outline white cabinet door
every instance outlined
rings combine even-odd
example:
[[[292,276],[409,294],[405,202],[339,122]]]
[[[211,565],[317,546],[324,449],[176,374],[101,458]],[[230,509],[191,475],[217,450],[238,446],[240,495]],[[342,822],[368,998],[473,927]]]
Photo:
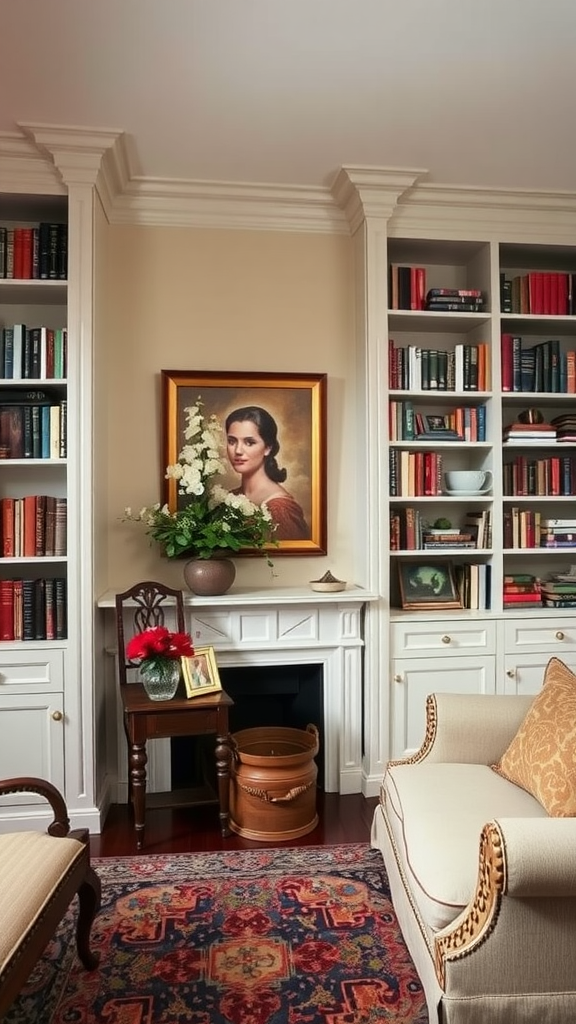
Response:
[[[493,694],[495,690],[495,656],[479,656],[473,657],[461,657],[401,659],[394,663],[392,689],[392,733],[391,742],[393,758],[409,756],[419,749],[423,741],[425,732],[425,708],[426,698],[430,693],[437,692],[480,694]]]
[[[545,653],[536,653],[521,655],[507,655],[505,660],[504,693],[525,695],[538,694],[543,684],[546,667],[552,655]],[[572,671],[576,672],[576,655],[564,651],[564,656],[557,655]]]
[[[0,747],[0,777],[36,776],[51,782],[63,792],[64,788],[64,718],[63,693],[56,692],[48,694],[8,694],[3,698],[0,708],[0,733],[2,740]],[[17,794],[0,798],[0,806],[13,808],[33,804],[45,803],[40,797]],[[9,819],[4,830],[10,831]]]

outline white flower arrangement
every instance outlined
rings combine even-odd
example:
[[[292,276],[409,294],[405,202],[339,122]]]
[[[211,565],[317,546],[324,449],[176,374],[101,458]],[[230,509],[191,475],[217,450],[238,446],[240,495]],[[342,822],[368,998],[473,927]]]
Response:
[[[270,513],[266,507],[253,504],[244,494],[234,494],[216,483],[209,487],[208,482],[214,475],[222,475],[226,470],[223,429],[216,417],[211,415],[207,424],[202,410],[203,404],[199,396],[196,404],[185,409],[186,423],[184,434],[185,441],[176,463],[166,468],[166,478],[177,480],[179,494],[192,496],[190,501],[181,509],[174,511],[159,503],[144,507],[135,515],[129,506],[124,511],[123,520],[143,523],[151,537],[160,543],[169,559],[184,556],[208,559],[218,552],[238,551],[244,548],[262,549],[273,543],[274,524]]]

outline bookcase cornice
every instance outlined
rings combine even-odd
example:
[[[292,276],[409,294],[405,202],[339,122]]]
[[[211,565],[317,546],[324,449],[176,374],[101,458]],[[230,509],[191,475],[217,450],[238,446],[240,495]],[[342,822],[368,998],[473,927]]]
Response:
[[[9,132],[0,132],[0,180],[2,184],[2,191],[6,193],[59,195],[64,194],[66,190],[54,165],[45,155],[41,154],[33,142],[19,133]]]
[[[364,219],[372,219],[389,220],[400,198],[412,188],[421,176],[427,173],[425,170],[415,169],[343,166],[334,179],[331,190],[337,204],[344,210],[352,232],[355,232]]]

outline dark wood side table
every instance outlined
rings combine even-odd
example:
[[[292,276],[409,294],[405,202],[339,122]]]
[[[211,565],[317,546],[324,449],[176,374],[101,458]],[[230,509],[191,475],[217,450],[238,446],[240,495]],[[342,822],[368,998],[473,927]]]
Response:
[[[187,698],[179,696],[165,701],[151,701],[141,683],[127,683],[120,686],[125,728],[129,749],[130,794],[133,806],[137,850],[141,849],[144,841],[146,798],[146,773],[147,757],[146,744],[148,739],[215,734],[215,749],[221,834],[225,837],[231,834],[229,824],[229,789],[231,752],[228,715],[233,701],[224,691],[202,697]]]

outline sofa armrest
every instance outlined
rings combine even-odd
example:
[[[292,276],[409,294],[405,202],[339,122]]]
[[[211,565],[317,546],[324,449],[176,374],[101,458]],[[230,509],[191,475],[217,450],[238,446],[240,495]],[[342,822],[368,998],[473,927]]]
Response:
[[[466,908],[450,925],[436,933],[434,940],[436,973],[441,986],[463,994],[477,989],[479,977],[484,979],[485,991],[495,994],[509,993],[512,978],[514,991],[528,993],[574,992],[576,985],[576,962],[571,951],[565,957],[561,950],[572,951],[576,935],[576,818],[508,818],[486,823],[481,834],[479,868],[476,893]]]
[[[35,777],[14,777],[0,780],[0,796],[12,793],[25,792],[35,793],[41,796],[49,803],[53,813],[53,820],[47,830],[50,835],[60,837],[68,836],[70,829],[70,823],[66,803],[60,791],[52,784],[46,780]]]
[[[479,695],[446,693],[438,692],[428,696],[426,702],[426,728],[424,741],[419,751],[410,757],[393,763],[417,763],[424,760],[432,762],[492,764],[498,761],[515,735],[533,700],[534,696],[506,695]]]

